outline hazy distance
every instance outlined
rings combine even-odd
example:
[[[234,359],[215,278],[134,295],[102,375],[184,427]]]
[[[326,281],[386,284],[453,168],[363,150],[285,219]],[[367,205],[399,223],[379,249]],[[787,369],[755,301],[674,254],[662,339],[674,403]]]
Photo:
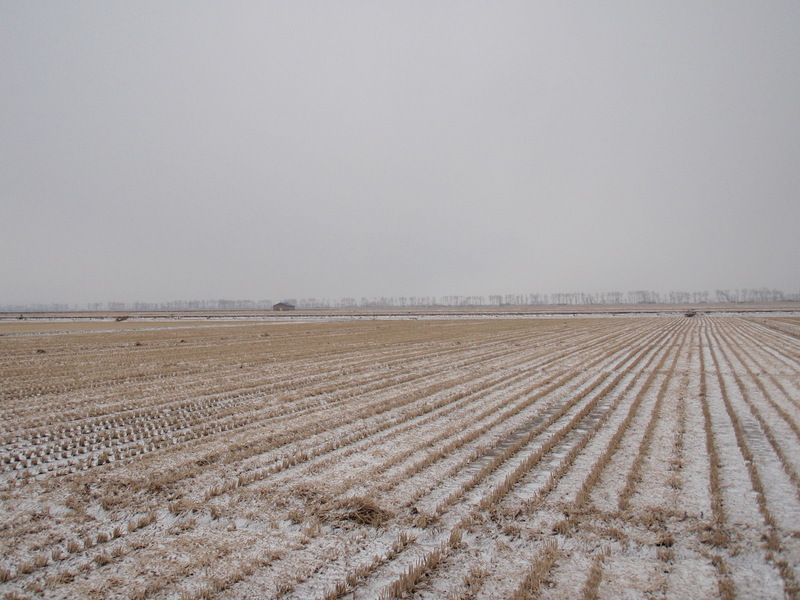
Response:
[[[3,2],[0,6],[0,304],[195,299],[482,295],[573,291],[702,290],[769,287],[797,293],[800,281],[800,3],[785,1],[762,3],[731,0],[695,2],[151,2]]]

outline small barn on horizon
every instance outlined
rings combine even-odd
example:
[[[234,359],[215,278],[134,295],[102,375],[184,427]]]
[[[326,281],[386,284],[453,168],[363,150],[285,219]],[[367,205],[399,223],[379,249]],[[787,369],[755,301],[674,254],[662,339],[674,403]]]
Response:
[[[280,302],[273,305],[273,311],[290,311],[295,310],[295,305],[287,302]]]

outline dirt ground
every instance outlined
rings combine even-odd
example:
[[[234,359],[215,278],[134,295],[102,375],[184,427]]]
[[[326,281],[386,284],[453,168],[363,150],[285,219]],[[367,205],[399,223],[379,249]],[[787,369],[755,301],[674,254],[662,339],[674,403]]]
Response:
[[[398,597],[440,599],[549,598],[798,598],[800,577],[800,319],[797,315],[708,313],[690,318],[675,312],[649,315],[440,315],[314,315],[302,318],[60,319],[0,320],[0,590],[8,598],[144,598],[181,600],[211,598],[375,599]]]

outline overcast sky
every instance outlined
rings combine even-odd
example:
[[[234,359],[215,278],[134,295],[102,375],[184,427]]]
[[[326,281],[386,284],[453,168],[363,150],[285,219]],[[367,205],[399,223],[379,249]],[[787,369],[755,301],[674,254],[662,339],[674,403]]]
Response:
[[[22,2],[0,1],[0,304],[234,298],[317,298],[655,290],[704,290],[765,287],[800,291],[800,2],[758,1],[350,2]]]

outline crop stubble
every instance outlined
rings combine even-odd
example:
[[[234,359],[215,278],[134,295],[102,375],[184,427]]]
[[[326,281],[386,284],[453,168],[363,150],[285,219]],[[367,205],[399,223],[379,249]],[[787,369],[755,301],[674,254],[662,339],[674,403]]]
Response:
[[[447,598],[800,597],[800,322],[792,318],[686,317],[656,316],[578,319],[386,320],[305,323],[177,322],[167,326],[91,323],[65,328],[0,323],[0,509],[0,588],[8,597],[89,598]]]

